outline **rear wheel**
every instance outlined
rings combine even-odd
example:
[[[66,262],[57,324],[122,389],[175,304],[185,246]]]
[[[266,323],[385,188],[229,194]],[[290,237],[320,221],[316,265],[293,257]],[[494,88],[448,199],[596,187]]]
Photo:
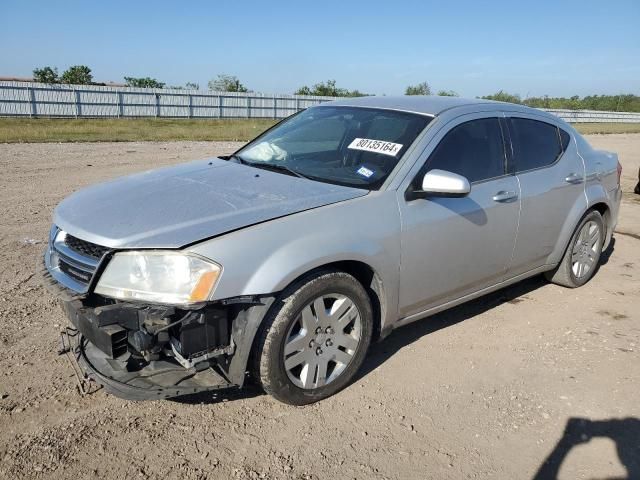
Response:
[[[557,268],[545,274],[547,279],[554,283],[571,288],[578,287],[588,282],[597,270],[600,258],[605,234],[603,218],[598,211],[590,211],[585,215],[575,231],[563,258]]]
[[[295,405],[304,405],[323,399],[339,391],[350,382],[362,363],[371,340],[373,316],[368,295],[360,283],[349,274],[337,271],[325,271],[308,276],[297,282],[283,292],[279,304],[266,318],[254,352],[254,375],[259,381],[265,391],[284,403]]]

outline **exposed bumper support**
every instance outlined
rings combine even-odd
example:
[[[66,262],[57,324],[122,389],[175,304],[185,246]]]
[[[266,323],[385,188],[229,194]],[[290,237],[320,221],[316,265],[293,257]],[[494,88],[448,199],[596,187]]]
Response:
[[[161,399],[225,388],[241,387],[245,381],[247,366],[254,338],[263,319],[274,300],[274,296],[240,297],[216,302],[185,314],[174,309],[160,306],[122,303],[106,304],[94,295],[82,296],[71,295],[63,288],[43,269],[41,278],[49,291],[57,297],[69,320],[79,332],[71,346],[73,357],[86,375],[114,395],[131,400]],[[156,321],[168,323],[166,327],[154,328]]]
[[[210,367],[200,371],[195,368],[187,369],[169,362],[157,361],[153,368],[145,367],[145,371],[131,372],[127,371],[126,362],[111,359],[82,336],[75,350],[77,360],[81,368],[90,379],[103,386],[107,392],[124,399],[135,400],[163,399],[207,391],[232,387],[230,383]]]

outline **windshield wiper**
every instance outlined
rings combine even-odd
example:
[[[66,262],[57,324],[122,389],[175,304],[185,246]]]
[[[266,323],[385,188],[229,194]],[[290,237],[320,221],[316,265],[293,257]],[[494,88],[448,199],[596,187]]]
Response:
[[[261,162],[250,162],[241,158],[238,154],[234,154],[224,157],[219,157],[228,160],[234,160],[239,163],[245,165],[257,168],[274,171],[283,172],[300,178],[311,179],[311,178],[291,168],[284,165],[280,165]]]
[[[309,179],[311,178],[299,172],[284,165],[256,162],[248,162],[244,160],[241,160],[243,164],[245,164],[257,168],[279,172],[281,172],[302,178]]]
[[[301,178],[310,179],[307,176],[299,172],[284,165],[270,164],[266,163],[262,164],[260,163],[252,163],[248,162],[249,165],[258,168],[263,168],[263,169],[275,171],[287,173],[294,176]]]
[[[236,154],[230,154],[232,155],[218,157],[228,161],[230,160],[234,160],[238,163],[244,164],[246,165],[250,163],[245,160],[238,155]]]

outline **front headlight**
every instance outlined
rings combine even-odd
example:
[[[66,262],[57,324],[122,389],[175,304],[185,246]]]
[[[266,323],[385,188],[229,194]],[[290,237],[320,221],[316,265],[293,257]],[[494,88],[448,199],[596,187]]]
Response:
[[[162,251],[117,252],[110,261],[101,276],[95,289],[96,293],[110,297],[125,300],[137,300],[168,304],[190,304],[206,301],[210,299],[222,270],[221,266],[196,256],[176,252]]]

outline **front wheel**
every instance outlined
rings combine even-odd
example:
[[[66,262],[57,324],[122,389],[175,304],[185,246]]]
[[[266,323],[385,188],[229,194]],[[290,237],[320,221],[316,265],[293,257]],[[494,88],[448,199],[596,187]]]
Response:
[[[585,215],[576,229],[563,258],[556,269],[546,273],[547,279],[554,283],[571,288],[575,288],[583,285],[592,278],[598,267],[605,235],[603,218],[598,211],[590,211]]]
[[[255,346],[253,372],[265,391],[282,402],[293,405],[305,405],[331,396],[346,386],[352,379],[362,364],[370,343],[372,334],[373,316],[369,298],[363,286],[351,275],[338,271],[323,271],[308,276],[296,282],[283,292],[277,305],[266,318]]]

